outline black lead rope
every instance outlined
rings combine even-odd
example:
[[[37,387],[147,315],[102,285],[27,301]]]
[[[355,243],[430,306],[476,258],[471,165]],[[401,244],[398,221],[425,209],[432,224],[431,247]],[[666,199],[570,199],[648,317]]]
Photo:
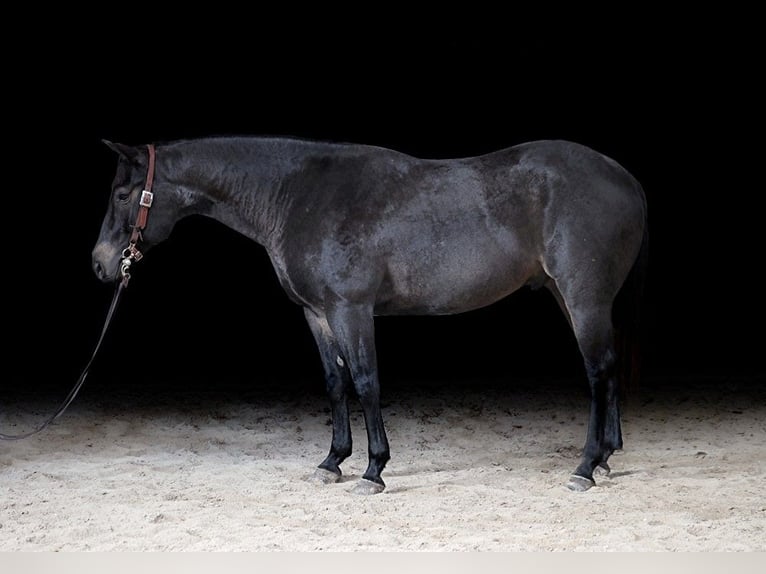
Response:
[[[130,272],[131,264],[140,260],[144,256],[137,246],[142,238],[142,232],[146,226],[148,218],[149,210],[152,205],[154,197],[152,190],[155,172],[155,157],[156,151],[153,143],[147,146],[148,165],[144,189],[141,194],[135,224],[131,233],[128,247],[123,250],[119,270],[120,276],[99,338],[91,356],[75,385],[53,415],[34,430],[19,435],[8,435],[0,433],[0,440],[10,441],[24,439],[41,432],[62,415],[74,400],[85,381],[92,365],[101,347],[121,297],[123,291],[127,286],[130,279]]]
[[[0,440],[10,441],[21,440],[29,437],[41,432],[62,415],[74,400],[85,381],[92,365],[98,353],[109,327],[121,297],[121,295],[127,283],[126,281],[119,281],[116,289],[102,329],[101,334],[90,358],[76,383],[67,396],[52,416],[51,416],[34,430],[22,434],[14,435],[9,435],[0,433]]]

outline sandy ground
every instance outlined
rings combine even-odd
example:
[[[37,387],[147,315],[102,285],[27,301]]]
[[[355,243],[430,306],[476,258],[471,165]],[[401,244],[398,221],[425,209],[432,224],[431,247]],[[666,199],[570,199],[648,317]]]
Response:
[[[89,397],[87,392],[53,428],[29,440],[0,445],[0,550],[126,550],[681,550],[766,550],[766,389],[750,382],[746,390],[739,382],[697,384],[644,392],[624,413],[625,451],[612,457],[613,474],[586,493],[571,493],[562,486],[575,466],[584,437],[588,403],[579,387],[570,391],[528,384],[399,388],[384,395],[384,414],[394,455],[384,474],[388,487],[382,495],[363,497],[347,492],[366,467],[366,444],[360,411],[354,409],[355,454],[344,464],[344,481],[325,487],[305,481],[329,447],[330,427],[324,398],[295,391],[268,396],[212,391],[188,393],[166,390],[140,397],[128,393]],[[51,410],[54,401],[25,400],[3,405],[0,426],[4,432],[21,432]]]

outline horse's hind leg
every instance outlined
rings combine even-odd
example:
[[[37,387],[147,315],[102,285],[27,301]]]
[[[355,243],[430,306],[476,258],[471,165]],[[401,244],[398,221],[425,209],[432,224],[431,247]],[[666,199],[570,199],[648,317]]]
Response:
[[[342,475],[340,464],[352,453],[352,441],[348,409],[348,393],[351,388],[351,378],[348,367],[343,364],[340,349],[330,330],[326,319],[309,309],[304,309],[305,316],[317,344],[324,369],[327,389],[331,404],[333,433],[330,451],[327,457],[319,466],[310,480],[327,484],[337,482]]]
[[[607,413],[617,413],[615,420],[610,428],[616,429],[616,442],[619,446],[616,449],[622,449],[622,440],[620,424],[618,394],[614,384],[614,379],[611,384],[607,381]],[[553,279],[549,279],[544,286],[550,291],[560,308],[570,327],[574,330],[574,326],[572,322],[572,318],[564,298]],[[600,472],[608,476],[611,471],[606,459],[598,464],[595,470]],[[578,485],[573,483],[569,486],[581,491]],[[589,338],[587,334],[583,334],[583,338]],[[594,384],[591,379],[591,387],[594,388]],[[595,387],[598,388],[598,383]],[[587,481],[583,484],[588,484]]]
[[[591,391],[590,417],[586,442],[581,461],[567,485],[570,489],[578,491],[586,490],[594,485],[593,472],[597,467],[602,467],[605,471],[609,471],[607,460],[615,450],[622,448],[622,441],[617,383],[616,362],[611,315],[612,304],[568,303],[576,337],[584,360]]]

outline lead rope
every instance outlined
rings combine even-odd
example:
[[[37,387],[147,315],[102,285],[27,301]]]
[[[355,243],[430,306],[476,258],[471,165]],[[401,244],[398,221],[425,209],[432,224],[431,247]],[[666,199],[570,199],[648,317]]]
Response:
[[[148,218],[148,213],[153,201],[153,195],[152,191],[155,167],[155,146],[147,144],[148,160],[146,182],[139,201],[139,208],[135,224],[132,231],[128,247],[123,250],[120,266],[120,277],[99,338],[92,354],[75,385],[53,415],[35,429],[26,433],[15,435],[0,434],[0,440],[11,441],[24,439],[41,432],[62,415],[74,400],[82,386],[97,355],[110,325],[123,291],[127,286],[130,279],[130,267],[132,263],[140,260],[143,256],[136,246],[142,238],[142,232],[146,226]]]
[[[116,309],[119,303],[123,291],[128,281],[120,280],[116,288],[101,333],[92,354],[80,376],[76,383],[67,396],[52,416],[51,416],[35,429],[26,433],[15,435],[9,435],[0,433],[0,440],[10,441],[21,440],[29,437],[41,432],[62,415],[74,400],[86,379],[92,364],[98,353],[109,327]]]

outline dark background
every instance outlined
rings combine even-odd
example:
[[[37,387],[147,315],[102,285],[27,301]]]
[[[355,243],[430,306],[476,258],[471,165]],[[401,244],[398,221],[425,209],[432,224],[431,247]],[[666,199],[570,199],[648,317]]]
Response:
[[[128,18],[107,18],[102,25],[36,28],[39,57],[17,45],[5,53],[3,236],[2,262],[5,299],[4,390],[25,393],[66,392],[90,354],[113,291],[93,276],[89,259],[106,207],[116,159],[100,138],[133,144],[224,134],[276,134],[381,145],[426,158],[476,155],[534,139],[559,138],[581,142],[617,160],[641,181],[648,197],[651,242],[649,283],[646,297],[644,371],[648,385],[672,378],[689,382],[708,377],[764,379],[761,216],[763,151],[749,142],[759,136],[756,43],[742,21],[670,22],[629,27],[621,20],[588,30],[574,25],[555,32],[540,20],[487,15],[475,21],[457,14],[449,24],[400,16],[399,21],[328,26],[325,20],[252,18],[238,23],[208,21],[203,13],[195,24],[157,20],[139,12]],[[169,387],[248,389],[283,386],[319,393],[323,386],[318,358],[301,312],[282,292],[263,249],[213,221],[190,218],[138,266],[103,353],[84,391],[96,394],[130,386],[146,393]],[[524,290],[489,308],[455,317],[381,318],[376,325],[383,389],[416,381],[446,381],[468,385],[497,380],[534,379],[542,383],[583,375],[573,336],[549,294]]]

